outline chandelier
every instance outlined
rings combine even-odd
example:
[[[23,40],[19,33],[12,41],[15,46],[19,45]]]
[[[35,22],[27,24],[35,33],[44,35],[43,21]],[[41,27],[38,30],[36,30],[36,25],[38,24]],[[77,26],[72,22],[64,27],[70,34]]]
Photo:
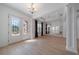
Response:
[[[36,12],[36,8],[34,3],[31,3],[30,6],[30,8],[28,8],[30,13],[33,14]]]

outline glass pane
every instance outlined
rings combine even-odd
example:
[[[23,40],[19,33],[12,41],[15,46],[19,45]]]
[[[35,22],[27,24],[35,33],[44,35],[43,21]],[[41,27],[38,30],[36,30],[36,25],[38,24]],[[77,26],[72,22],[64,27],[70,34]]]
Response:
[[[41,25],[42,24],[38,23],[38,34],[42,33],[41,32]]]
[[[17,34],[18,36],[20,33],[20,19],[17,17],[12,16],[11,19],[11,28],[12,34],[13,36]]]

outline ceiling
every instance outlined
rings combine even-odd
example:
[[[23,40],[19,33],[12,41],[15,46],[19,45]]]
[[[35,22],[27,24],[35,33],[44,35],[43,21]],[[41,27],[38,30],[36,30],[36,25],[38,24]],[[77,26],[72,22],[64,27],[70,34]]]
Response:
[[[46,16],[49,17],[55,17],[57,11],[60,10],[60,12],[62,12],[61,8],[62,9],[65,7],[66,3],[35,3],[35,7],[37,11],[32,15],[28,10],[28,9],[30,5],[30,3],[7,3],[4,5],[6,5],[10,7],[14,8],[20,11],[21,11],[26,14],[28,13],[29,14],[35,18],[43,16],[48,14],[49,15],[49,14],[52,15],[49,13],[53,12],[51,13],[55,15],[54,16]]]
[[[59,9],[64,8],[66,4],[64,3],[42,3],[38,4],[39,8],[38,7],[38,12],[33,15],[36,17],[37,17],[45,15],[49,13],[54,12]]]

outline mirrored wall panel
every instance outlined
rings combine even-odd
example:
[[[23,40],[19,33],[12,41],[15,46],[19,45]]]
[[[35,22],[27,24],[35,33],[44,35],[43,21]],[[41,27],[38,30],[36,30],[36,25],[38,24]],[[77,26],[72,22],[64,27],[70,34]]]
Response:
[[[28,23],[25,19],[23,22],[23,34],[27,34],[28,30]]]

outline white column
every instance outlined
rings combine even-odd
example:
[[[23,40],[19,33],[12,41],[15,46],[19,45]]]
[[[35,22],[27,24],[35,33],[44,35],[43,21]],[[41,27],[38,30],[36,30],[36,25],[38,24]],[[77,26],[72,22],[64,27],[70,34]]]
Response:
[[[66,7],[66,48],[67,50],[72,52],[77,53],[77,40],[76,37],[77,39],[76,34],[76,13],[74,8],[68,5]]]
[[[31,35],[30,33],[31,36],[31,39],[35,38],[35,19],[31,19],[30,23],[31,27],[30,25],[31,30],[30,28]]]

